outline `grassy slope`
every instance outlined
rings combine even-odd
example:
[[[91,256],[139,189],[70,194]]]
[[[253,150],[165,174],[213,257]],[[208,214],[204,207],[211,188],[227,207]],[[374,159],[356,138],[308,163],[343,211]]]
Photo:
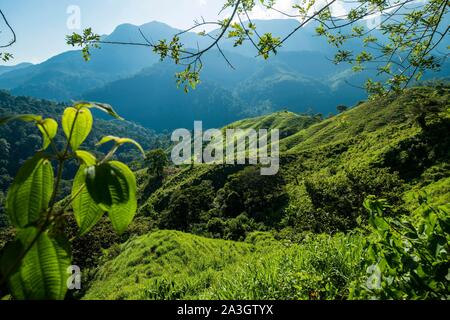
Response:
[[[223,271],[237,263],[237,261],[250,254],[253,249],[251,245],[229,241],[208,239],[173,231],[159,231],[135,239],[122,245],[117,249],[120,253],[116,258],[106,263],[97,275],[96,279],[85,298],[118,299],[126,298],[131,299],[152,298],[151,288],[157,286],[154,281],[158,279],[162,286],[174,282],[181,288],[183,283],[194,282],[190,286],[190,290],[200,291],[211,279],[215,273]],[[170,298],[168,297],[154,297],[158,298]],[[182,294],[189,294],[189,291]]]
[[[133,239],[114,250],[116,256],[105,263],[95,277],[84,299],[291,299],[326,298],[325,293],[317,290],[327,281],[330,287],[335,288],[332,297],[342,298],[348,295],[348,284],[359,275],[362,246],[359,236],[345,236],[340,234],[333,236],[322,235],[305,241],[300,245],[285,245],[275,240],[268,233],[256,233],[249,235],[246,242],[238,242],[209,239],[175,231],[159,231]]]
[[[85,298],[106,298],[113,299],[126,298],[219,298],[250,299],[273,298],[326,298],[325,293],[315,291],[329,282],[336,292],[331,298],[346,296],[349,282],[360,273],[361,250],[357,235],[315,236],[313,240],[288,247],[274,241],[250,244],[208,239],[172,231],[161,231],[126,242],[99,270]],[[268,116],[269,124],[274,124],[281,129],[297,128],[295,133],[282,139],[282,174],[286,178],[291,210],[304,201],[301,180],[318,172],[339,171],[349,167],[367,168],[382,165],[390,152],[420,137],[421,129],[407,120],[405,105],[408,99],[408,93],[394,100],[382,100],[365,103],[344,113],[316,124],[298,125],[302,120],[289,113]],[[450,180],[448,176],[448,160],[420,168],[415,177],[408,177],[404,196],[407,207],[414,209],[413,193],[421,190],[429,192],[436,204],[444,205],[450,202]],[[167,197],[173,190],[194,184],[220,173],[223,181],[240,167],[196,166],[191,169],[184,169],[173,175],[164,185],[151,196],[141,210],[147,212],[156,200]],[[265,123],[265,116],[256,119],[244,120],[231,126],[258,127]],[[446,105],[449,101],[448,92],[438,98]],[[435,179],[426,178],[434,174]],[[430,90],[425,87],[416,90]]]

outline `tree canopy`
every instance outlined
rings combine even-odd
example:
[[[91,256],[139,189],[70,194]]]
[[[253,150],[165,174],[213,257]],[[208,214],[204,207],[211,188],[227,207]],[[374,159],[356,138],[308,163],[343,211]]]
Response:
[[[168,165],[169,161],[167,156],[163,149],[155,149],[146,153],[146,162],[149,173],[159,178],[163,177],[164,173],[164,167]]]

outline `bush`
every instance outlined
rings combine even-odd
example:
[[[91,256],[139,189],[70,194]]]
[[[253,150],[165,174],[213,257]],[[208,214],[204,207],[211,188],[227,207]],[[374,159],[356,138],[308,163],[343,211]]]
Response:
[[[419,196],[421,216],[420,221],[412,222],[410,217],[398,218],[385,217],[386,201],[370,198],[364,203],[370,214],[370,228],[372,235],[366,244],[365,260],[367,275],[353,284],[351,298],[379,299],[450,299],[450,212],[443,207],[437,208],[428,205],[426,197]]]
[[[98,224],[87,234],[75,239],[72,244],[72,248],[73,264],[79,266],[84,270],[97,267],[106,249],[108,249],[126,241],[131,237],[146,234],[154,228],[154,222],[147,218],[139,216],[131,223],[127,230],[121,235],[116,234],[110,222],[106,217],[102,218]],[[68,234],[72,237],[77,236],[78,232],[76,223],[73,218],[69,218],[66,227]]]
[[[215,208],[225,217],[236,217],[243,213],[257,222],[262,222],[268,226],[275,226],[281,219],[284,212],[283,210],[287,202],[287,195],[285,189],[285,182],[280,174],[273,176],[264,176],[260,174],[259,167],[248,167],[241,171],[231,176],[223,188],[219,191],[215,200]]]
[[[395,209],[389,209],[390,213],[401,210],[400,206],[402,202],[401,196],[403,188],[403,183],[396,174],[391,173],[386,169],[373,168],[369,169],[349,169],[341,171],[335,174],[329,172],[314,174],[305,180],[304,184],[307,201],[299,203],[297,207],[291,207],[290,212],[295,217],[288,220],[299,230],[310,230],[317,233],[324,232],[329,233],[339,231],[344,231],[352,229],[358,226],[358,220],[364,216],[365,210],[363,206],[364,199],[369,195],[374,194],[389,199],[390,203],[395,204]]]
[[[200,222],[201,213],[209,210],[214,198],[214,190],[211,181],[202,181],[199,185],[191,186],[181,190],[176,190],[171,196],[167,209],[162,212],[159,223],[161,228],[173,229],[183,231],[190,231],[193,225]]]
[[[390,167],[392,171],[397,171],[402,179],[408,181],[419,178],[423,172],[437,164],[447,164],[450,160],[450,137],[448,133],[450,132],[450,119],[443,119],[427,125],[427,130],[417,135],[404,140],[384,154],[384,158],[380,166]]]

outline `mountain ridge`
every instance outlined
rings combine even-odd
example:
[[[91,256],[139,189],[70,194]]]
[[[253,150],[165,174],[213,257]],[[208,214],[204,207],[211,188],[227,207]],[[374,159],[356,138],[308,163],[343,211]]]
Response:
[[[193,120],[203,120],[210,126],[220,127],[232,121],[285,109],[297,112],[310,112],[328,115],[335,112],[336,104],[353,105],[367,97],[366,92],[361,88],[368,77],[375,76],[377,72],[353,73],[350,65],[342,64],[335,66],[331,63],[332,49],[327,43],[324,51],[319,46],[307,44],[303,38],[309,38],[314,31],[314,24],[306,26],[303,34],[298,32],[277,55],[266,61],[244,50],[252,49],[247,42],[241,49],[232,47],[232,39],[224,39],[223,51],[234,66],[235,70],[229,67],[218,50],[212,50],[203,57],[203,62],[206,66],[201,74],[201,83],[196,92],[192,89],[188,97],[180,98],[176,85],[175,73],[181,71],[182,67],[170,65],[169,61],[162,63],[149,47],[136,47],[105,45],[99,50],[92,50],[92,60],[84,62],[79,51],[64,52],[42,63],[0,75],[0,87],[9,90],[15,95],[31,96],[58,101],[70,101],[80,99],[102,100],[117,106],[123,114],[130,115],[129,119],[145,124],[149,128],[161,130],[179,127],[191,127]],[[160,22],[154,21],[142,25],[124,24],[117,26],[111,34],[102,36],[106,41],[144,41],[142,33],[151,40],[167,38],[180,31]],[[274,31],[281,31],[293,26],[296,20],[263,20],[254,22],[262,26],[261,33],[273,27]],[[187,46],[207,40],[191,31],[180,36]],[[208,106],[205,119],[198,111],[200,95],[204,104],[218,101],[218,107]],[[439,76],[448,77],[450,70],[448,61],[439,73],[429,73],[426,77]],[[169,116],[169,105],[177,110],[174,117]],[[309,42],[322,43],[323,39],[316,37]],[[150,113],[154,118],[144,119],[143,115]],[[308,49],[308,51],[290,51],[298,48]],[[185,120],[171,123],[172,118]],[[189,105],[184,111],[179,104]]]

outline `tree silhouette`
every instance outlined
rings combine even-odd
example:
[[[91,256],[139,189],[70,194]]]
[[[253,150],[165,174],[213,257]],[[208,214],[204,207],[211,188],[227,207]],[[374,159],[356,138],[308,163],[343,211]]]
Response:
[[[169,162],[166,153],[161,149],[154,149],[156,150],[149,151],[146,155],[146,160],[147,166],[149,173],[157,177],[158,178],[162,178],[164,174],[164,169],[168,164]]]
[[[348,111],[348,107],[344,105],[338,105],[336,108],[339,113],[342,113],[346,111],[347,109]]]

